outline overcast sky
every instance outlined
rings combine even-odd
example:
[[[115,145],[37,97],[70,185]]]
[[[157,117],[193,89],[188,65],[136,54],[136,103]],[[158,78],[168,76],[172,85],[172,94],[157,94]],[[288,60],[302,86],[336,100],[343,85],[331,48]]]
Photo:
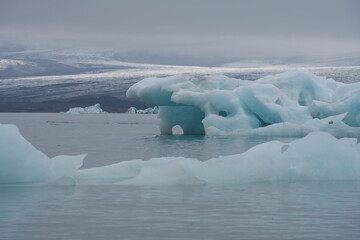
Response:
[[[157,53],[174,54],[212,58],[277,57],[303,55],[333,55],[360,52],[360,1],[356,0],[277,0],[273,1],[241,0],[176,0],[97,0],[0,0],[0,42],[16,42],[51,47],[68,47],[123,51],[147,51]]]

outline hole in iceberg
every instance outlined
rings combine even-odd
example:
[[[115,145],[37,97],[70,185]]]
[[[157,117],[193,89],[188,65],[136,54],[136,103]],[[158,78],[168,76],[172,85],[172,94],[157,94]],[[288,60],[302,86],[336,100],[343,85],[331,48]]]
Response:
[[[173,134],[173,130],[174,126],[180,126],[182,130],[184,135],[205,135],[205,131],[204,126],[202,122],[205,116],[204,112],[197,108],[192,106],[161,106],[159,115],[160,121],[160,128],[161,134],[165,135],[169,135]]]
[[[228,115],[229,114],[225,111],[221,110],[222,111],[219,111],[218,115],[223,117],[227,117]]]
[[[172,134],[175,135],[183,135],[184,133],[184,132],[181,126],[177,125],[175,125],[172,129]]]

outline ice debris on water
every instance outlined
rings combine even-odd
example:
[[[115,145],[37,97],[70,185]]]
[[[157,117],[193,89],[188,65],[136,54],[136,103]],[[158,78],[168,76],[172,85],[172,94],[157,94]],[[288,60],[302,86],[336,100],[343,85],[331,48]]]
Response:
[[[179,125],[183,130],[184,134],[206,134],[210,135],[229,134],[240,134],[244,135],[301,137],[313,131],[326,131],[337,137],[360,137],[360,82],[346,84],[312,74],[306,71],[290,71],[279,74],[269,76],[253,81],[242,80],[223,76],[201,76],[179,75],[162,78],[153,77],[142,80],[128,89],[127,96],[140,98],[149,104],[159,106],[160,130],[162,134],[172,134],[173,127]]]
[[[158,114],[159,110],[160,109],[156,106],[152,108],[151,107],[144,109],[136,109],[135,107],[131,107],[125,112],[128,114]]]
[[[100,106],[100,104],[95,104],[95,105],[87,107],[81,108],[83,107],[79,107],[71,108],[66,112],[62,112],[60,113],[67,114],[103,114],[108,112],[102,110]]]

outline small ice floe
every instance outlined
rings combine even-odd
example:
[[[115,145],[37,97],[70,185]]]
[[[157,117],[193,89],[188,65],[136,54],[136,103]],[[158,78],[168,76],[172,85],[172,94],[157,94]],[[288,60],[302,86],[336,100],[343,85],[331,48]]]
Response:
[[[83,107],[79,107],[71,108],[66,112],[62,112],[60,113],[67,114],[103,114],[108,112],[102,110],[100,106],[100,104],[95,104],[95,105],[87,107],[81,108]]]
[[[139,109],[136,109],[135,107],[131,107],[125,112],[128,114],[157,114],[159,112],[159,108],[156,106],[152,108],[150,107],[143,110]]]

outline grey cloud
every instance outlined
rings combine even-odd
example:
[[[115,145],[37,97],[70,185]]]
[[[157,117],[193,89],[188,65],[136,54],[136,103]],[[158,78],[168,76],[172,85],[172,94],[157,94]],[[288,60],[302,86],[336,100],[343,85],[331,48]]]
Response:
[[[219,56],[234,58],[242,56],[269,56],[299,54],[337,54],[360,51],[360,1],[352,0],[337,1],[327,0],[314,0],[292,1],[286,0],[264,1],[240,1],[230,0],[224,1],[202,0],[194,1],[184,0],[180,1],[164,0],[145,1],[147,0],[98,1],[91,0],[59,1],[37,0],[32,1],[20,0],[1,0],[0,5],[0,31],[3,41],[17,41],[35,44],[82,47],[105,49],[110,48],[122,51],[139,50],[181,54],[206,56],[210,58]]]

